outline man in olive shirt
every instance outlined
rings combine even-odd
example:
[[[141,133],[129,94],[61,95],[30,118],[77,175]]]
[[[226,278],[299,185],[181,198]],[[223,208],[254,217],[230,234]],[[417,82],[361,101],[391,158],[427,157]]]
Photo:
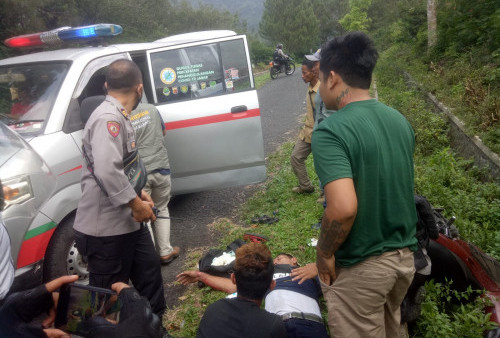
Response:
[[[89,272],[89,285],[110,289],[112,284],[116,282],[128,283],[130,279],[139,293],[150,301],[153,311],[161,317],[166,307],[159,257],[156,252],[147,227],[139,223],[155,219],[152,209],[153,204],[151,198],[143,190],[139,198],[124,172],[123,160],[136,149],[135,134],[128,115],[138,104],[142,96],[142,74],[137,65],[123,58],[110,64],[106,73],[106,86],[108,93],[103,103],[96,108],[85,125],[82,142],[89,161],[93,167],[84,164],[81,181],[82,195],[78,207],[74,224],[76,245],[80,253],[87,257]]]
[[[326,107],[337,111],[321,123],[313,133],[312,147],[316,172],[324,186],[327,204],[323,218],[317,248],[317,266],[323,292],[328,308],[328,320],[332,337],[397,337],[400,325],[400,305],[413,278],[414,272],[413,252],[416,248],[417,241],[415,237],[417,218],[414,201],[413,172],[414,133],[410,124],[399,112],[371,98],[369,91],[372,74],[378,55],[373,43],[363,32],[352,32],[347,35],[331,39],[321,51],[320,76],[320,93]]]
[[[168,154],[163,138],[166,133],[164,122],[159,112],[154,105],[141,103],[132,113],[130,117],[131,122],[136,134],[139,153],[147,171],[147,182],[144,189],[152,198],[158,211],[158,217],[152,230],[157,250],[160,256],[160,260],[162,264],[168,264],[179,255],[180,248],[176,246],[172,247],[170,243],[170,222],[168,206],[170,199],[171,184]]]
[[[318,80],[318,74],[313,70],[314,66],[314,62],[308,60],[304,60],[302,66],[302,78],[304,82],[309,84],[308,87],[306,97],[306,120],[304,125],[299,134],[299,138],[296,142],[291,155],[291,165],[295,174],[298,179],[299,185],[292,188],[292,191],[296,193],[310,193],[314,192],[314,189],[309,178],[306,167],[305,162],[311,151],[311,136],[314,125],[314,100],[320,84]]]

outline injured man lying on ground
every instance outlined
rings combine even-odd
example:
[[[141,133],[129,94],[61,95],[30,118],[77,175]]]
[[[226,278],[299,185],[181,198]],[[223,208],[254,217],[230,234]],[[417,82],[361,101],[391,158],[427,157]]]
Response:
[[[322,319],[318,301],[322,294],[317,274],[316,263],[310,263],[300,268],[295,257],[289,254],[281,253],[274,258],[274,274],[273,278],[276,282],[275,288],[269,291],[265,297],[265,310],[278,315],[282,316],[289,337],[329,337]],[[188,270],[177,275],[177,282],[186,285],[197,282],[201,282],[214,289],[229,293],[231,298],[235,296],[236,286],[231,279],[212,275],[200,271]]]

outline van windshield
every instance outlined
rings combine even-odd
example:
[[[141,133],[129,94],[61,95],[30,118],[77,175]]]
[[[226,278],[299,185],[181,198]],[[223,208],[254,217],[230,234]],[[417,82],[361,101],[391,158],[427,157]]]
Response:
[[[35,64],[16,65],[0,67],[0,121],[4,123],[17,132],[22,135],[35,135],[41,133],[46,122],[49,116],[60,87],[69,67],[67,63],[39,63]]]

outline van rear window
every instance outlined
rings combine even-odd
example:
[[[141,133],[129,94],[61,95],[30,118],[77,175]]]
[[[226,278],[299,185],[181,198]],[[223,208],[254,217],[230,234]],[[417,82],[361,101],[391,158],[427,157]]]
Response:
[[[156,96],[156,103],[168,103],[226,94],[250,89],[251,85],[247,60],[243,40],[239,39],[189,47],[150,53],[152,73],[152,80]]]

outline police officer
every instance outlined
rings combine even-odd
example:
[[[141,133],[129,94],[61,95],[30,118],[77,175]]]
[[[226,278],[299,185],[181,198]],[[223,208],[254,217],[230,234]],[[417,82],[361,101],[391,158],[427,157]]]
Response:
[[[123,160],[136,149],[135,134],[128,115],[141,100],[143,88],[141,71],[136,64],[123,58],[110,64],[106,73],[106,86],[108,93],[103,103],[95,109],[86,124],[83,134],[83,146],[90,165],[84,165],[81,181],[82,189],[82,197],[79,203],[74,224],[76,245],[81,254],[87,257],[91,285],[110,289],[112,284],[116,282],[129,283],[129,278],[140,294],[148,299],[154,312],[161,317],[166,308],[160,262],[147,228],[140,223],[155,219],[152,209],[153,203],[149,195],[142,191],[141,196],[137,195],[124,172]]]

